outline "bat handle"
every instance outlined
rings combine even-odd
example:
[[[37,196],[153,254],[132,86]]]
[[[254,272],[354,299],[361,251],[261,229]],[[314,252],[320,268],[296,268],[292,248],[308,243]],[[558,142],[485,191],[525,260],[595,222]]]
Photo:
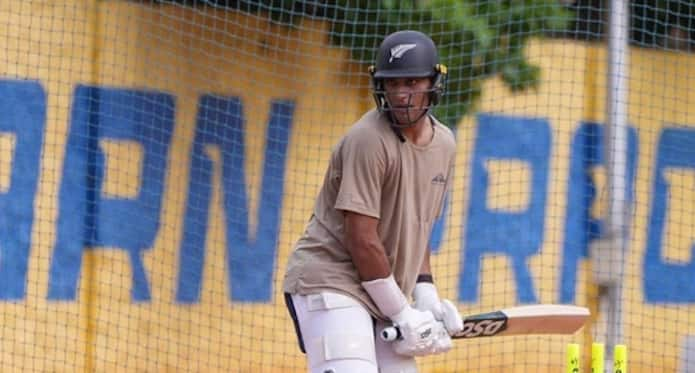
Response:
[[[391,326],[383,329],[380,334],[381,339],[386,342],[391,342],[396,340],[397,339],[401,338],[401,334],[399,329],[395,326]]]

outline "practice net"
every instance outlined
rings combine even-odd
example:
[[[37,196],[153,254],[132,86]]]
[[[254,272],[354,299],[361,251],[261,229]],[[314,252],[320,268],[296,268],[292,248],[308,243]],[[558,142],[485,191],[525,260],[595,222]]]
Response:
[[[629,2],[628,50],[612,60],[609,2],[584,0],[472,1],[437,0],[389,1],[44,1],[0,1],[0,359],[3,371],[148,371],[303,372],[307,369],[280,291],[288,257],[309,218],[332,148],[351,124],[374,105],[367,68],[382,37],[399,29],[418,29],[431,35],[449,72],[447,92],[435,114],[455,131],[458,146],[454,181],[442,218],[436,221],[430,241],[435,279],[442,296],[453,300],[463,315],[525,304],[550,303],[583,305],[593,312],[589,323],[575,335],[499,337],[458,340],[450,353],[418,360],[422,372],[558,372],[565,368],[567,344],[580,343],[582,369],[590,369],[592,342],[626,344],[631,372],[695,372],[695,108],[692,4],[688,1]],[[596,263],[591,253],[625,247],[623,259]],[[611,76],[627,84],[614,86]]]

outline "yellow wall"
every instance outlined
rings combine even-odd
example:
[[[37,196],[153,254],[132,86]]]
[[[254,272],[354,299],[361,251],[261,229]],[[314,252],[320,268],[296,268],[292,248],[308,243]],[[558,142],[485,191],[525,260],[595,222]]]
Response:
[[[8,79],[39,79],[47,93],[47,127],[36,207],[26,301],[0,305],[5,322],[0,347],[3,366],[70,371],[74,369],[166,371],[261,371],[279,366],[296,365],[299,360],[279,297],[275,306],[231,305],[227,295],[226,272],[222,263],[224,242],[218,196],[216,192],[209,235],[208,260],[201,301],[194,305],[176,305],[174,296],[181,222],[184,211],[188,161],[199,94],[214,93],[242,97],[249,126],[247,145],[248,184],[259,187],[263,128],[271,98],[293,98],[297,105],[289,157],[295,160],[294,169],[310,171],[288,174],[282,222],[292,222],[282,227],[278,265],[282,267],[292,242],[306,217],[318,181],[328,145],[315,148],[318,141],[332,144],[345,126],[356,119],[367,103],[345,72],[356,68],[346,61],[345,52],[325,45],[324,25],[305,23],[299,31],[271,25],[264,19],[229,12],[197,11],[172,6],[150,7],[127,2],[53,1],[21,5],[4,2],[2,14],[8,27],[0,27],[0,37],[8,43],[1,51],[0,73]],[[151,278],[152,303],[135,305],[130,298],[130,265],[124,252],[112,250],[85,253],[79,297],[77,302],[46,302],[49,266],[54,240],[58,190],[73,91],[77,83],[164,91],[176,97],[176,121],[164,198],[161,227],[154,247],[145,253],[145,265]],[[251,211],[255,211],[257,193],[250,189]],[[327,93],[327,86],[349,86]]]
[[[279,293],[269,305],[230,303],[223,259],[225,238],[219,192],[214,193],[201,302],[189,305],[176,304],[174,296],[178,254],[197,101],[202,92],[242,97],[248,126],[246,157],[251,211],[255,211],[261,172],[263,137],[270,99],[291,98],[297,103],[290,142],[274,290],[279,290],[288,253],[308,217],[331,147],[350,123],[372,104],[362,66],[350,62],[346,52],[328,45],[325,24],[305,20],[296,30],[272,25],[264,18],[229,12],[162,6],[144,6],[127,2],[82,0],[23,3],[4,2],[0,8],[6,26],[0,29],[6,47],[0,49],[0,74],[9,79],[34,79],[40,81],[47,93],[47,119],[25,301],[0,303],[3,320],[0,358],[4,367],[44,370],[149,371],[301,371],[304,365]],[[160,230],[153,248],[146,252],[145,261],[152,288],[152,302],[133,303],[129,263],[121,251],[102,250],[86,253],[78,298],[75,302],[47,302],[48,270],[55,237],[55,215],[73,91],[77,83],[164,91],[176,97],[176,123],[169,160]],[[663,307],[646,304],[641,293],[642,260],[644,252],[658,130],[667,124],[692,125],[695,121],[695,96],[688,78],[695,64],[692,56],[633,49],[631,53],[630,122],[639,130],[639,153],[635,210],[625,288],[626,340],[635,371],[673,371],[678,351],[662,352],[663,346],[676,347],[685,333],[695,333],[695,322],[686,322],[693,306]],[[485,84],[478,111],[548,118],[553,134],[544,246],[530,264],[541,302],[556,303],[564,217],[570,139],[581,120],[603,121],[605,81],[605,55],[600,46],[553,40],[533,43],[527,52],[543,71],[539,89],[513,95],[494,79]],[[589,343],[590,335],[511,338],[460,342],[448,356],[424,359],[424,364],[439,371],[530,371],[537,365],[559,371],[567,341]],[[445,244],[434,260],[439,285],[447,297],[456,297],[458,252],[463,233],[471,151],[475,132],[474,117],[469,115],[459,125],[457,175]],[[480,303],[459,305],[463,313],[495,309],[515,303],[511,270],[505,259],[489,258],[484,261]],[[693,210],[669,230],[678,238],[668,255],[681,258],[689,249],[688,232],[695,224]],[[596,307],[587,265],[582,266],[577,289],[579,303]],[[512,163],[507,174],[493,173],[493,177],[529,177]],[[695,188],[681,188],[677,199],[693,202]],[[511,198],[490,203],[516,205],[524,192],[511,191]],[[688,174],[674,180],[688,186]],[[0,152],[0,165],[9,158],[6,152]],[[124,186],[110,185],[118,194]]]

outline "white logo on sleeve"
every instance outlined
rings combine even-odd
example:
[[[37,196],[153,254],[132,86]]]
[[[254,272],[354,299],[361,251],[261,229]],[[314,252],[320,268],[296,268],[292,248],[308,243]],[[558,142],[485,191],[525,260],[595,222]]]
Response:
[[[389,64],[390,63],[395,59],[400,59],[403,55],[406,52],[416,47],[416,44],[400,44],[390,49],[391,56],[389,60]]]

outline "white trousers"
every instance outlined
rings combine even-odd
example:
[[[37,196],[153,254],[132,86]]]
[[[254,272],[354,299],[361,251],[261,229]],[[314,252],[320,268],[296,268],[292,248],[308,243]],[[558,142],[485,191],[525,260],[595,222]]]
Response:
[[[298,333],[304,346],[310,373],[417,373],[415,358],[396,354],[388,343],[374,336],[387,325],[381,321],[375,321],[362,305],[351,297],[333,292],[323,292],[318,294],[302,295],[292,294],[288,307],[298,323]]]

